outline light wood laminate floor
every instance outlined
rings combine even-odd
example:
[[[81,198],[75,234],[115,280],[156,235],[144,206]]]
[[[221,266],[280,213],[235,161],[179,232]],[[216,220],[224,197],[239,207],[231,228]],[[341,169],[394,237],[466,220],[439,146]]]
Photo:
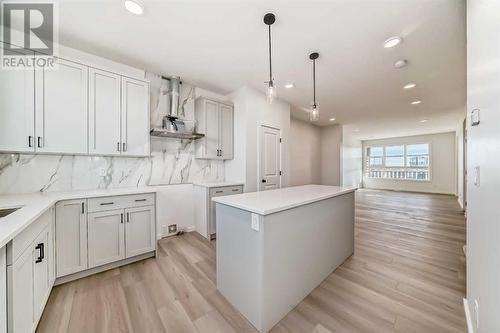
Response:
[[[331,332],[410,332],[427,333],[466,332],[462,301],[465,291],[465,261],[462,250],[465,239],[465,222],[455,197],[449,196],[369,190],[359,190],[356,197],[355,253],[273,328],[272,332],[326,333]],[[54,288],[38,328],[38,332],[98,333],[103,332],[176,332],[257,332],[216,290],[215,243],[210,243],[195,233],[189,233],[182,236],[163,239],[159,242],[157,257],[89,277]]]

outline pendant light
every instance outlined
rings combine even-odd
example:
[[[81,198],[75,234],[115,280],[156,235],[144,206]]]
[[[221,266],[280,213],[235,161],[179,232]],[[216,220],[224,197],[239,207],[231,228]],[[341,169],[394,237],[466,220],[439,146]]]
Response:
[[[317,60],[319,56],[320,55],[316,52],[309,54],[309,58],[312,60],[313,64],[313,103],[311,107],[310,116],[310,122],[314,122],[319,120],[319,108],[316,102],[316,58]]]
[[[264,22],[268,27],[268,34],[269,56],[269,81],[266,81],[267,87],[266,96],[267,94],[267,100],[270,105],[276,97],[276,88],[274,85],[274,81],[272,73],[272,55],[271,32],[271,26],[275,21],[275,15],[272,13],[267,13],[264,17]]]

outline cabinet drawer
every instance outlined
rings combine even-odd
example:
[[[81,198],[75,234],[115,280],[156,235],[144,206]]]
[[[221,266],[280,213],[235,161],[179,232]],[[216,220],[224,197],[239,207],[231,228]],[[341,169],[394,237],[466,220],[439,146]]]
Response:
[[[133,207],[150,206],[155,205],[155,197],[154,193],[147,193],[143,194],[125,195],[121,196],[105,197],[88,199],[88,213],[120,209],[130,208]]]
[[[125,196],[124,199],[126,206],[125,208],[149,206],[155,205],[155,195],[152,193],[148,193],[144,194],[141,194]]]
[[[88,199],[88,211],[89,213],[93,212],[97,212],[118,209],[122,208],[125,206],[123,197],[119,196],[115,196],[117,197],[108,197],[94,198]]]
[[[210,189],[210,197],[221,196],[225,195],[238,194],[243,192],[243,187],[241,186],[229,186],[225,187],[215,188]]]

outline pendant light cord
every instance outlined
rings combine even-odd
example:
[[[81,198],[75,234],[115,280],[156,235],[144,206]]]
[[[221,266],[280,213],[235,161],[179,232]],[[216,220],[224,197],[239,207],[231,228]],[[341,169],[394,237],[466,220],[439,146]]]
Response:
[[[315,59],[313,59],[313,106],[316,107],[316,76]]]
[[[271,38],[271,25],[268,25],[268,29],[269,51],[269,82],[272,82],[272,61]]]

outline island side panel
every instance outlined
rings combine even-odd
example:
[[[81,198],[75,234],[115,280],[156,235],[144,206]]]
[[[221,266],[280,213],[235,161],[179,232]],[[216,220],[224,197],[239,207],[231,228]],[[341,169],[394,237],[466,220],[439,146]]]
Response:
[[[262,312],[262,332],[269,330],[302,300],[354,252],[354,192],[346,194],[265,216],[263,224],[264,234],[264,258]]]
[[[263,241],[262,232],[251,229],[251,213],[240,209],[216,203],[216,231],[217,235],[216,246],[217,288],[226,299],[259,330],[261,325],[262,273],[262,253]],[[259,216],[260,227],[263,221]]]

